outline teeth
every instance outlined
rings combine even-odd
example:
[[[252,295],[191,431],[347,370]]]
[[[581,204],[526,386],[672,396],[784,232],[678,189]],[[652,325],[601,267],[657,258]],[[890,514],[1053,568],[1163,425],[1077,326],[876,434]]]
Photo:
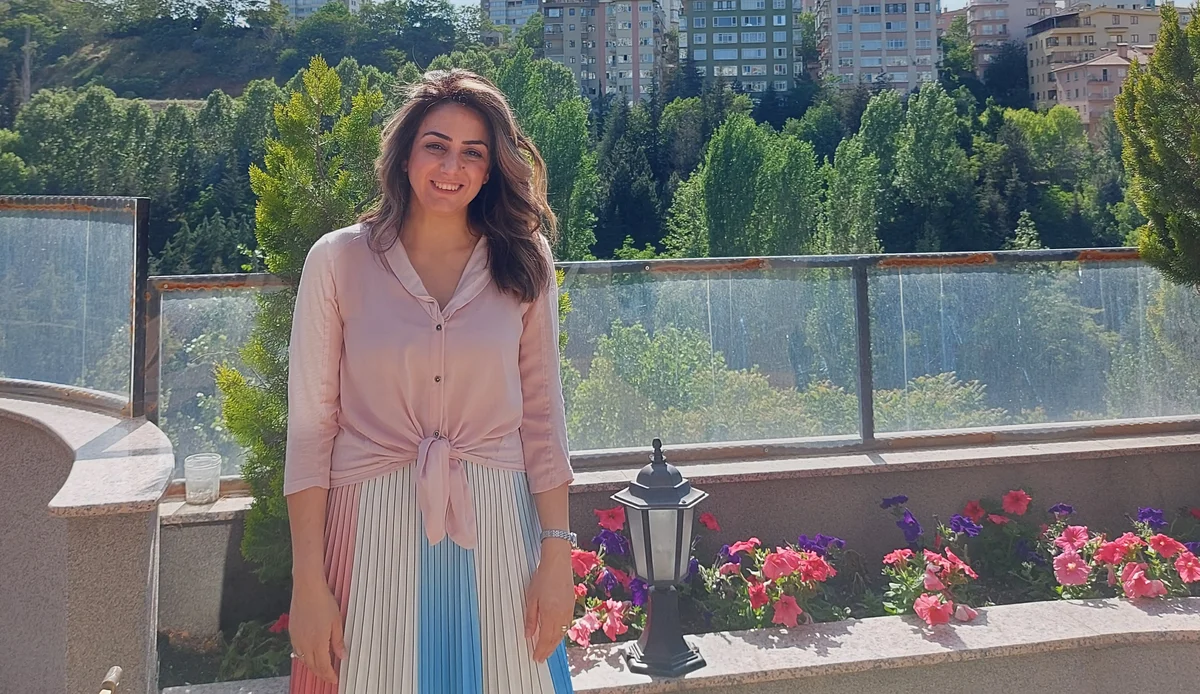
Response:
[[[462,187],[461,185],[447,184],[440,183],[438,182],[434,182],[434,186],[442,190],[451,191],[456,191]]]

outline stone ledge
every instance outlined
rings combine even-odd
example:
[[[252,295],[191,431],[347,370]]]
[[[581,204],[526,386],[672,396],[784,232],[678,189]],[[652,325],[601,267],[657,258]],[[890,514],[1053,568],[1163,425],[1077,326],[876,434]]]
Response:
[[[61,517],[94,516],[154,511],[165,492],[175,463],[171,443],[158,427],[144,420],[125,418],[63,405],[0,397],[0,416],[20,421],[57,437],[74,451],[75,459],[66,481],[49,503],[50,514]]]
[[[698,646],[709,665],[680,679],[656,679],[627,672],[620,654],[621,645],[608,644],[569,651],[575,691],[581,694],[655,694],[662,692],[747,688],[780,681],[846,675],[873,671],[926,667],[967,661],[1128,646],[1200,642],[1200,597],[1131,604],[1125,600],[1062,601],[1000,606],[983,609],[975,622],[928,628],[913,616],[885,617],[820,624],[791,630],[777,629],[699,635],[687,638]],[[162,694],[277,694],[286,691],[287,677],[260,680],[167,688]],[[1033,682],[1024,685],[1042,691]]]

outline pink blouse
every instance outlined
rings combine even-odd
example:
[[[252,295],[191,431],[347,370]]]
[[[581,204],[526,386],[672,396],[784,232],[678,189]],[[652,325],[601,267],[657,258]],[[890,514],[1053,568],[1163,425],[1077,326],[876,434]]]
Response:
[[[531,305],[500,291],[490,277],[487,242],[481,239],[470,257],[454,295],[444,310],[428,293],[399,241],[382,258],[367,247],[367,229],[357,225],[326,234],[313,246],[306,259],[298,289],[291,338],[284,495],[315,486],[325,488],[356,483],[415,463],[418,500],[429,542],[434,545],[447,535],[466,549],[476,545],[476,519],[464,462],[527,473],[530,493],[541,493],[572,481],[559,368],[557,286],[552,282]]]

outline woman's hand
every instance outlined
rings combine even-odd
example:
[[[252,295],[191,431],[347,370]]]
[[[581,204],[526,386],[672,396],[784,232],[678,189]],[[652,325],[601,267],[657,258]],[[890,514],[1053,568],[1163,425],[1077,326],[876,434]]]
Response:
[[[339,607],[328,585],[322,579],[294,585],[289,616],[289,633],[293,650],[297,658],[320,679],[331,684],[336,684],[337,678],[331,653],[339,660],[345,659],[345,649],[342,620]]]
[[[574,615],[575,597],[570,556],[570,545],[564,540],[550,539],[543,542],[541,559],[527,590],[525,624],[526,639],[536,638],[533,654],[535,661],[543,662],[549,658],[562,641]]]

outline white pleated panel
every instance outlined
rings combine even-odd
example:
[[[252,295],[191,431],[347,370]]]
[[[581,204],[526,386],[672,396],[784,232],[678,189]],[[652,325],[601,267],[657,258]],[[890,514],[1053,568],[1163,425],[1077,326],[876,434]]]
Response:
[[[389,474],[363,482],[360,493],[355,555],[345,629],[347,657],[342,664],[339,680],[341,694],[417,694],[416,622],[420,555],[418,509],[411,465]]]
[[[478,521],[478,547],[474,550],[479,600],[484,683],[483,694],[556,694],[548,666],[533,659],[532,644],[524,635],[525,592],[531,577],[531,572],[524,526],[517,511],[515,479],[525,477],[520,473],[468,464],[467,469]]]

